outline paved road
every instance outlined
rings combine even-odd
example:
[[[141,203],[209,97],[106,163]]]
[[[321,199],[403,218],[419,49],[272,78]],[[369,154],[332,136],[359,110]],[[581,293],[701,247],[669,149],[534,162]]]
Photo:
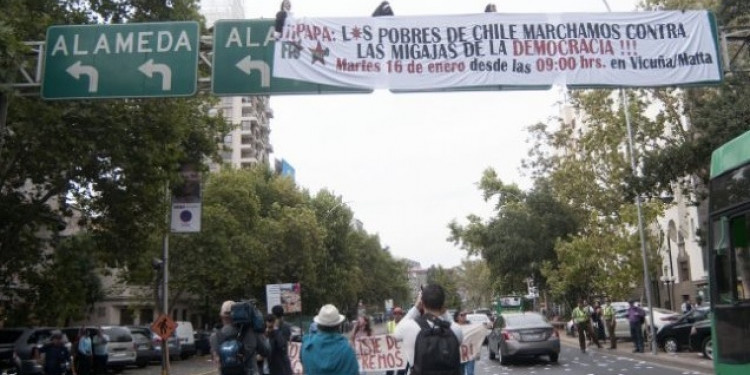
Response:
[[[475,374],[480,375],[637,375],[708,375],[713,373],[703,368],[698,368],[693,370],[668,366],[609,353],[607,350],[591,350],[584,355],[576,348],[563,345],[558,364],[550,363],[544,359],[519,361],[508,366],[501,366],[499,361],[487,359],[485,347],[481,360],[475,364]]]
[[[710,363],[695,353],[681,353],[677,355],[671,355],[661,352],[656,356],[649,354],[632,354],[632,344],[621,341],[619,351],[593,348],[583,355],[577,347],[577,339],[562,337],[562,351],[557,365],[550,363],[544,359],[519,361],[508,366],[501,366],[498,360],[489,360],[486,346],[482,350],[481,359],[476,363],[475,370],[476,375],[709,375],[713,373]],[[215,365],[209,360],[209,355],[173,362],[170,375],[217,375]],[[161,368],[157,363],[142,369],[128,368],[122,375],[161,375]],[[382,375],[382,373],[371,373],[371,375]]]
[[[207,375],[216,374],[216,366],[209,360],[211,356],[203,356],[201,357],[195,356],[186,360],[171,361],[170,375]],[[128,368],[120,375],[161,375],[161,367],[159,363],[154,363],[141,369],[135,368]]]

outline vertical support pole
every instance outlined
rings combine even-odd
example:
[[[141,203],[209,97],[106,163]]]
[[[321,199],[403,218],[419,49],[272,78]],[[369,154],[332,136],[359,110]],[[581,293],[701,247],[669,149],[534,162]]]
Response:
[[[0,151],[1,153],[4,146],[7,129],[7,118],[9,103],[10,98],[8,94],[0,90]]]
[[[646,291],[646,297],[649,308],[649,314],[651,334],[651,342],[652,354],[657,355],[656,334],[653,311],[654,305],[652,299],[652,290],[651,279],[649,271],[646,240],[642,210],[641,197],[637,194],[636,202],[638,221],[638,228],[641,245],[641,252],[643,263],[643,270],[644,284]],[[633,134],[629,110],[629,101],[624,89],[620,89],[628,134],[628,141],[631,167],[634,174],[637,174],[637,166],[633,138]]]
[[[168,289],[169,269],[168,265],[169,253],[169,233],[171,229],[170,222],[171,206],[168,202],[171,202],[171,194],[169,188],[169,183],[167,183],[165,189],[165,198],[168,203],[165,217],[165,221],[166,225],[163,239],[162,260],[162,299],[163,313],[169,316],[170,312],[168,300]],[[167,338],[162,340],[162,375],[169,375],[170,365],[169,347],[168,344],[169,338]]]

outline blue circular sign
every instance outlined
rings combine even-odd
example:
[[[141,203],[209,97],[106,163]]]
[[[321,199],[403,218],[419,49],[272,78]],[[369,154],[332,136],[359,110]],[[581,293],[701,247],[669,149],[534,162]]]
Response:
[[[191,221],[193,216],[191,212],[188,210],[183,210],[180,214],[180,220],[186,223]]]

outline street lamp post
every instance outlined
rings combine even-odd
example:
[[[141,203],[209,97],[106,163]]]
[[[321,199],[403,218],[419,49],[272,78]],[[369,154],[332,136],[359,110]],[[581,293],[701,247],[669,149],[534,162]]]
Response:
[[[649,305],[649,315],[651,335],[651,342],[652,354],[657,355],[656,330],[654,320],[651,279],[649,271],[646,239],[642,209],[642,199],[639,193],[635,199],[637,211],[638,229],[641,245],[641,252],[643,263],[643,273],[647,304]],[[621,97],[627,132],[629,156],[632,172],[635,176],[637,173],[637,167],[631,122],[628,96],[623,88],[619,88],[619,93]],[[602,0],[608,12],[611,12],[611,8],[606,0]]]

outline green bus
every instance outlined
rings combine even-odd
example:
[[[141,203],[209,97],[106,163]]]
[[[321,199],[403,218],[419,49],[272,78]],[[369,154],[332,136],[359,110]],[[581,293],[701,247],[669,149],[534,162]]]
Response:
[[[505,313],[517,312],[521,312],[530,310],[530,301],[526,297],[518,295],[504,295],[496,298],[495,307],[495,312],[499,315]]]
[[[714,368],[717,375],[731,375],[750,374],[750,130],[718,148],[712,153],[709,189],[709,231],[708,244],[710,299],[712,311],[712,331]]]

